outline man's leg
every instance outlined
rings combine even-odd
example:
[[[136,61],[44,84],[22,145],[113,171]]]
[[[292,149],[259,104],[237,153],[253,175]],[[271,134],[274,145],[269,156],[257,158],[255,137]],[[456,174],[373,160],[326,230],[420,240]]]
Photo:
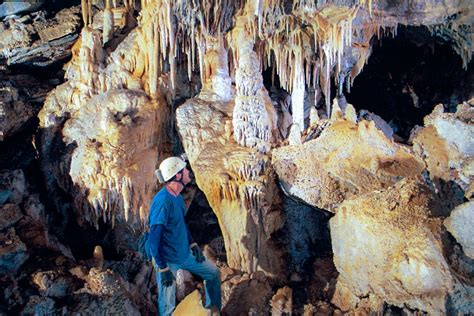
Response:
[[[180,267],[180,268],[188,271],[197,275],[201,277],[204,281],[206,296],[206,300],[205,307],[209,308],[212,306],[216,306],[220,311],[221,307],[221,287],[220,272],[214,263],[207,260],[201,263],[198,263],[190,251],[189,257],[186,260]]]
[[[161,282],[161,274],[158,270],[158,268],[155,264],[156,279],[158,290],[158,316],[171,316],[175,308],[176,302],[176,283],[174,280],[172,285],[168,287],[164,287]],[[170,269],[175,277],[176,279],[176,274],[177,270],[170,267]]]

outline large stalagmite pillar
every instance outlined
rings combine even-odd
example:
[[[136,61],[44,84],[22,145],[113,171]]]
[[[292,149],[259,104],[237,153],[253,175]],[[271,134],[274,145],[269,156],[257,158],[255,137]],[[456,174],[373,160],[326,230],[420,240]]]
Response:
[[[263,84],[263,78],[260,71],[260,65],[256,54],[253,49],[254,43],[252,34],[246,28],[249,16],[245,15],[237,18],[237,24],[232,33],[234,49],[238,52],[238,67],[236,71],[236,82],[237,94],[233,116],[234,138],[241,146],[257,148],[264,152],[268,151],[272,142],[274,125],[276,121],[275,114],[271,101]],[[253,12],[256,10],[252,10],[248,4],[246,12]]]

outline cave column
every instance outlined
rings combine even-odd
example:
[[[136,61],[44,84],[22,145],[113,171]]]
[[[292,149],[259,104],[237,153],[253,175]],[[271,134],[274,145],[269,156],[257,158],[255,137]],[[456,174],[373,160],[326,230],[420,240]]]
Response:
[[[267,92],[263,84],[263,78],[261,72],[259,60],[253,48],[254,44],[252,30],[249,30],[249,25],[253,25],[253,10],[247,5],[247,15],[242,16],[237,19],[237,24],[233,31],[233,44],[238,56],[238,67],[236,71],[236,83],[237,93],[233,115],[234,137],[238,144],[242,146],[257,148],[263,152],[267,152],[271,145],[274,126],[274,110]]]

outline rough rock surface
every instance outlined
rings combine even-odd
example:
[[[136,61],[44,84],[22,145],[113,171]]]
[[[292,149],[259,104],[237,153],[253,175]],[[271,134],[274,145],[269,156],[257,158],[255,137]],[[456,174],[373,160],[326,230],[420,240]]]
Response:
[[[224,240],[229,267],[249,272],[262,270],[271,275],[282,277],[283,267],[279,249],[271,238],[271,234],[280,229],[283,223],[281,212],[273,205],[279,202],[275,195],[276,190],[274,175],[269,165],[269,157],[253,149],[239,146],[232,138],[232,117],[233,101],[214,101],[212,91],[189,100],[177,110],[177,123],[184,147],[189,159],[199,187],[205,193],[210,205],[217,216]]]
[[[413,179],[405,179],[391,187],[344,201],[340,206],[336,215],[330,221],[335,264],[340,275],[332,302],[344,310],[355,308],[363,297],[368,298],[372,310],[379,310],[384,302],[401,307],[405,306],[435,314],[446,313],[446,303],[449,295],[452,291],[454,282],[447,263],[443,255],[443,248],[441,242],[441,221],[430,216],[440,204],[425,185]],[[345,237],[349,234],[350,238]]]
[[[153,174],[160,156],[159,148],[166,136],[163,123],[167,118],[167,106],[159,94],[151,97],[140,78],[146,75],[140,60],[146,56],[136,58],[129,51],[138,51],[143,40],[140,28],[119,45],[106,64],[99,31],[84,27],[82,34],[82,39],[67,72],[69,81],[58,87],[49,95],[39,116],[42,127],[51,131],[43,141],[43,150],[48,156],[53,154],[51,146],[52,138],[60,133],[64,120],[64,142],[68,144],[76,143],[78,147],[72,153],[70,167],[62,168],[55,177],[60,178],[70,175],[75,188],[67,188],[77,192],[75,199],[77,210],[85,215],[81,218],[97,226],[100,217],[106,222],[114,222],[116,218],[129,220],[131,225],[140,226],[147,219],[149,204],[157,185]],[[153,26],[144,22],[143,29]],[[65,182],[58,178],[59,183]]]
[[[39,79],[34,77],[35,74],[25,74],[11,71],[0,63],[0,141],[5,140],[25,128],[26,123],[34,119],[39,111],[41,106],[45,99],[47,93],[60,82],[56,79]]]
[[[473,232],[474,222],[474,201],[470,201],[460,205],[453,210],[449,218],[445,219],[444,224],[448,230],[456,239],[462,246],[464,253],[472,259],[474,259],[474,236]]]
[[[431,114],[425,117],[424,122],[425,127],[417,131],[413,139],[413,145],[414,149],[426,162],[428,170],[437,190],[443,191],[443,184],[446,183],[452,187],[459,187],[460,194],[464,193],[465,197],[470,199],[474,193],[474,99],[458,105],[456,113],[444,113],[443,105],[437,105]],[[447,196],[448,199],[454,200],[455,196]],[[462,202],[462,196],[456,199]]]
[[[26,246],[25,245],[16,233],[14,228],[10,228],[3,233],[0,233],[0,274],[11,273],[15,273],[21,266],[29,257]]]
[[[223,312],[229,315],[239,315],[243,313],[245,314],[258,315],[268,314],[270,311],[270,300],[273,293],[269,281],[262,272],[257,272],[252,274],[234,275],[222,282],[222,290]]]
[[[21,65],[48,66],[56,62],[69,57],[71,53],[70,49],[78,37],[77,31],[81,24],[79,7],[72,7],[59,12],[52,18],[47,18],[42,10],[28,16],[18,17],[10,19],[5,22],[0,22],[0,28],[2,35],[0,38],[0,45],[2,56],[6,61],[7,65]]]
[[[189,315],[204,316],[211,316],[211,312],[203,307],[202,301],[203,299],[201,295],[197,289],[190,294],[182,301],[178,304],[173,314],[175,316],[185,316]]]
[[[286,191],[290,194],[300,198],[309,204],[320,208],[335,212],[338,205],[346,199],[392,185],[404,177],[421,175],[424,165],[422,161],[411,153],[410,149],[394,142],[385,136],[383,132],[376,127],[374,122],[362,120],[357,124],[343,118],[336,118],[325,123],[321,121],[320,125],[326,126],[317,138],[298,145],[281,147],[273,150],[272,163]]]
[[[100,215],[107,217],[108,221],[114,221],[113,217],[123,215],[126,220],[133,214],[133,210],[138,209],[141,217],[146,217],[148,210],[147,204],[151,201],[156,182],[151,176],[144,181],[144,175],[153,175],[157,161],[156,134],[155,130],[159,120],[158,115],[159,105],[155,102],[151,102],[145,94],[128,90],[113,90],[90,99],[86,108],[78,112],[76,116],[65,124],[63,131],[64,136],[67,143],[75,142],[78,147],[73,151],[69,174],[73,182],[80,188],[77,197],[78,203],[84,203],[83,209],[89,210],[84,212],[85,220],[96,224]],[[124,213],[116,213],[114,209],[123,209]],[[81,200],[81,196],[88,199]]]
[[[43,5],[44,1],[42,0],[37,0],[39,1],[30,2],[26,1],[16,2],[5,2],[1,4],[0,5],[0,18],[3,18],[7,16],[16,14],[24,12],[29,12],[34,11]]]

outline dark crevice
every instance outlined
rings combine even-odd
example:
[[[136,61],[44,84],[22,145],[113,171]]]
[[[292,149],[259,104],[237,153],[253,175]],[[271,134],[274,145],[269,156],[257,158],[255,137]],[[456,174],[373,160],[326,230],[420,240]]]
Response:
[[[415,125],[423,125],[423,118],[430,113],[437,104],[442,103],[448,111],[454,112],[456,105],[472,97],[474,89],[474,62],[470,62],[466,71],[462,67],[462,60],[454,51],[451,44],[434,36],[424,27],[408,27],[400,26],[398,30],[398,35],[394,38],[387,37],[374,42],[372,54],[362,72],[355,80],[350,93],[346,94],[347,101],[355,106],[356,110],[365,109],[379,115],[397,129],[395,132],[405,139],[409,137],[410,131]]]

